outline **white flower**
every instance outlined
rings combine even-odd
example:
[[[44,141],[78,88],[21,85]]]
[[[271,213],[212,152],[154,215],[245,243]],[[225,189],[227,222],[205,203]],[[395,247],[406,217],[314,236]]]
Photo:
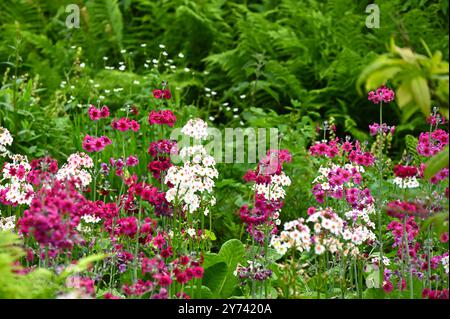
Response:
[[[92,215],[83,215],[82,217],[81,215],[81,219],[86,223],[91,224],[95,224],[101,221],[101,219]]]
[[[193,228],[188,228],[186,231],[189,236],[191,237],[195,237],[196,235],[196,230]]]
[[[181,129],[181,133],[185,135],[193,138],[198,140],[202,140],[206,139],[208,135],[207,131],[208,125],[205,121],[202,120],[197,118],[198,119],[192,119],[187,122],[185,126]]]
[[[420,185],[416,177],[411,177],[403,178],[397,177],[393,180],[393,184],[397,185],[398,187],[403,189],[418,188]]]
[[[441,262],[444,268],[445,273],[448,274],[449,274],[449,256],[447,255],[448,256],[444,256],[441,260]]]
[[[325,252],[325,248],[324,246],[320,244],[316,244],[315,247],[315,253],[318,255],[320,255],[324,253]]]
[[[0,217],[0,230],[5,231],[9,230],[10,231],[14,229],[15,227],[16,216],[12,215],[14,216],[6,217]]]

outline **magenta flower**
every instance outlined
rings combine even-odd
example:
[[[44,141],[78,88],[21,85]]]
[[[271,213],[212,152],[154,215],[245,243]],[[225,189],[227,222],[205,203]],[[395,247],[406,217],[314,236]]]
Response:
[[[375,91],[370,91],[368,94],[368,100],[375,104],[379,104],[380,102],[389,103],[393,101],[395,97],[395,95],[394,91],[384,86],[381,87]]]

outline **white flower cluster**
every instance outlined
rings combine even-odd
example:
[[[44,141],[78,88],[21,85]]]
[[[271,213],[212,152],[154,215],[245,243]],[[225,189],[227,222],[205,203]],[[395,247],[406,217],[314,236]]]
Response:
[[[271,245],[279,254],[284,255],[289,249],[294,248],[301,252],[304,251],[309,251],[311,246],[311,238],[310,229],[304,224],[304,220],[305,219],[301,218],[296,220],[287,222],[284,225],[284,229],[279,236],[275,235],[271,238]]]
[[[449,257],[448,255],[444,257],[441,260],[441,262],[444,268],[445,273],[448,274],[449,274]]]
[[[13,140],[13,139],[10,133],[6,128],[0,127],[0,157],[5,157],[8,153],[6,146],[10,146],[12,144]]]
[[[344,240],[349,241],[351,241],[351,244],[356,245],[360,245],[364,243],[369,240],[375,240],[376,238],[375,234],[370,230],[366,227],[362,225],[352,228],[348,228],[344,230],[342,235]]]
[[[80,152],[82,153],[75,153],[70,155],[66,163],[57,171],[56,178],[59,180],[75,180],[76,186],[80,188],[85,187],[89,185],[92,179],[91,175],[85,168],[92,168],[94,165],[92,159],[87,154]]]
[[[327,250],[334,253],[342,249],[343,245],[339,240],[339,236],[343,233],[344,225],[344,221],[335,213],[330,209],[326,209],[324,210],[319,210],[308,217],[307,222],[314,223],[313,227],[315,235],[314,237],[315,241],[315,253],[319,255],[323,254]]]
[[[206,139],[208,135],[207,131],[208,125],[205,121],[202,120],[197,118],[198,119],[192,119],[190,120],[185,124],[181,130],[181,133],[185,135],[193,138],[198,140],[202,140]]]
[[[291,185],[291,181],[289,177],[282,172],[280,175],[275,175],[271,176],[271,182],[268,184],[255,184],[252,189],[258,194],[262,195],[268,200],[272,201],[276,201],[284,198],[286,193],[283,187],[287,187]]]
[[[397,177],[393,180],[393,184],[397,185],[400,188],[405,189],[418,188],[420,185],[416,177],[412,177],[404,178]]]
[[[172,186],[166,193],[166,201],[177,204],[180,203],[183,205],[183,210],[192,213],[196,212],[201,207],[214,206],[216,202],[215,198],[212,194],[215,183],[214,179],[218,177],[218,172],[215,166],[215,161],[213,157],[207,154],[205,149],[201,144],[180,149],[180,155],[184,162],[184,166],[173,166],[168,169],[164,182]],[[204,122],[197,118],[196,120],[190,120],[183,130],[188,127],[186,134],[191,134],[190,127],[195,123]],[[205,215],[209,214],[208,207],[203,210]]]
[[[5,231],[9,230],[9,231],[14,229],[15,227],[15,222],[16,218],[15,216],[11,216],[9,217],[0,217],[0,231]]]
[[[0,186],[0,191],[6,191],[5,199],[10,202],[16,204],[24,204],[29,205],[31,202],[34,195],[33,189],[32,185],[27,182],[26,179],[28,173],[31,169],[26,156],[16,154],[14,155],[10,155],[11,162],[4,164],[2,171],[2,177],[1,181],[6,181],[6,184]]]
[[[344,230],[342,234],[344,240],[348,241],[347,248],[343,251],[346,256],[350,251],[353,256],[359,254],[359,249],[357,246],[361,245],[369,241],[376,241],[376,236],[372,230],[375,229],[375,223],[370,220],[370,215],[375,214],[375,209],[372,203],[361,210],[355,209],[349,211],[345,213],[345,217],[348,221],[347,225]]]
[[[92,232],[93,230],[93,226],[101,221],[101,220],[102,219],[92,215],[85,215],[81,216],[81,221],[82,219],[83,223],[79,223],[76,228],[79,232],[88,233]]]

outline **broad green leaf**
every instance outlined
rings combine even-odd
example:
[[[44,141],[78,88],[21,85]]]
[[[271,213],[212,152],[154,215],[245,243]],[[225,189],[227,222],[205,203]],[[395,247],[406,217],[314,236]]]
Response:
[[[429,115],[431,108],[431,104],[430,93],[428,85],[426,79],[420,76],[415,76],[417,77],[412,78],[410,82],[411,89],[414,100],[417,104],[423,113],[427,116]]]
[[[442,169],[449,166],[449,146],[447,145],[444,150],[443,150],[431,158],[426,164],[426,168],[424,174],[425,179],[429,179],[435,175]]]
[[[400,108],[404,107],[406,105],[411,102],[413,97],[412,94],[411,90],[408,83],[406,82],[399,85],[397,90],[396,93],[396,99]]]
[[[224,285],[227,281],[227,277],[228,269],[226,262],[219,262],[208,268],[205,271],[203,279],[204,284],[211,290],[213,298],[222,298],[222,293]]]

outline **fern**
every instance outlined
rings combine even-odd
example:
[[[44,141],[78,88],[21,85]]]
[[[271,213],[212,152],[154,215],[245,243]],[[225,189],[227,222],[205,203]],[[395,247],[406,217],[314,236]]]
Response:
[[[417,138],[411,135],[406,135],[405,138],[405,150],[412,160],[412,164],[416,165],[417,166],[421,164],[419,163],[422,163],[420,156],[417,151],[418,142]]]

